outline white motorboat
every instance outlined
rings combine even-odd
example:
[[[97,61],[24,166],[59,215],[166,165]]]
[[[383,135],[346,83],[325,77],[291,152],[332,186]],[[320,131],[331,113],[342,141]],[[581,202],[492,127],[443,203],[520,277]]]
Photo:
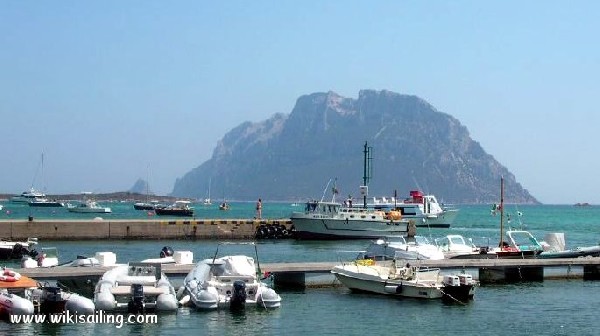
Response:
[[[352,290],[405,297],[428,299],[435,299],[444,298],[456,300],[463,302],[473,297],[478,282],[472,279],[471,274],[456,274],[442,275],[439,268],[419,267],[399,259],[388,263],[381,263],[370,260],[369,263],[356,261],[335,266],[331,271],[341,283]]]
[[[34,247],[38,242],[37,238],[28,238],[27,241],[13,241],[1,239],[0,242],[0,259],[3,260],[16,259],[20,259],[24,256],[28,255],[32,252]]]
[[[38,251],[32,252],[28,255],[24,255],[21,260],[21,268],[28,268],[49,267],[53,267],[59,265],[58,256],[58,250],[54,247],[44,247],[46,248],[41,248],[39,252]]]
[[[251,243],[255,248],[257,264],[254,258],[242,255],[224,256],[217,259],[218,248],[213,258],[203,260],[197,263],[184,280],[184,284],[178,292],[178,299],[182,302],[191,302],[196,308],[204,310],[224,309],[242,309],[246,307],[265,308],[275,308],[280,307],[281,297],[264,282],[259,279],[261,273],[255,244]]]
[[[426,237],[420,236],[416,236],[408,242],[404,237],[383,238],[376,240],[369,245],[365,251],[360,253],[357,259],[390,260],[399,258],[404,259],[419,259],[417,260],[426,259],[437,260],[444,259],[444,254],[440,251],[436,245],[430,244]]]
[[[111,207],[103,207],[99,205],[94,201],[90,200],[83,200],[85,201],[75,204],[75,205],[68,203],[67,206],[69,212],[82,213],[111,213]]]
[[[462,235],[451,234],[441,238],[435,239],[435,242],[439,249],[444,255],[446,259],[459,258],[476,258],[481,256],[487,254],[489,250],[489,246],[479,247],[475,245],[471,242],[466,240]]]
[[[544,241],[540,243],[545,250],[538,255],[538,258],[552,259],[557,258],[569,258],[592,257],[596,257],[600,256],[600,245],[581,247],[577,247],[570,249],[566,249],[565,246],[566,246],[564,233],[549,233],[544,236]]]
[[[94,301],[98,310],[113,311],[125,311],[131,313],[144,313],[148,311],[175,311],[178,307],[178,303],[175,295],[175,291],[169,280],[164,273],[161,273],[161,264],[137,263],[130,263],[126,265],[117,266],[106,272],[98,282],[95,288]]]
[[[20,203],[28,203],[37,199],[41,199],[47,197],[44,193],[36,191],[33,187],[28,191],[24,191],[19,195],[17,195],[10,198],[11,202]]]
[[[371,203],[367,203],[367,207],[385,211],[385,212],[394,211],[398,212],[402,218],[414,220],[417,227],[430,227],[447,228],[453,223],[458,213],[458,209],[444,206],[440,203],[434,195],[426,195],[418,190],[412,190],[409,197],[403,200],[398,201],[395,197],[388,198],[384,197],[378,198],[374,197]]]

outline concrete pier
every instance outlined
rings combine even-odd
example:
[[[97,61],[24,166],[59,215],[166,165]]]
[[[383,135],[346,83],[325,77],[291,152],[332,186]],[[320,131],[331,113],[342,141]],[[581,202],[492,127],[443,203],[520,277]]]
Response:
[[[33,220],[8,220],[0,221],[0,237],[13,240],[22,240],[32,236],[42,240],[87,240],[110,239],[244,239],[253,238],[257,228],[261,225],[284,225],[289,231],[292,222],[288,219],[265,219],[261,220],[249,219],[164,219],[122,220],[102,219],[94,220],[38,220],[34,218]]]

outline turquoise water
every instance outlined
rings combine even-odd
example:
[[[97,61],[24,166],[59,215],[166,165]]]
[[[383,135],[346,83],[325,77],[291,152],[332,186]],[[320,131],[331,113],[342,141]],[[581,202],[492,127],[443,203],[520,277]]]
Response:
[[[369,335],[374,334],[463,335],[596,335],[600,324],[596,316],[600,308],[600,282],[577,280],[558,280],[536,283],[484,286],[479,288],[474,301],[464,305],[391,298],[375,295],[350,293],[346,288],[307,289],[302,291],[282,291],[282,308],[271,311],[249,310],[242,314],[233,314],[227,311],[201,312],[182,308],[175,314],[160,315],[158,324],[126,325],[122,328],[107,324],[50,325],[46,324],[10,325],[0,321],[0,334],[47,335],[178,335],[185,333],[200,335]],[[541,239],[546,232],[565,232],[568,247],[596,245],[600,240],[600,207],[576,207],[568,205],[516,206],[506,206],[507,212],[512,212],[510,225],[514,228],[525,228]],[[170,245],[176,250],[191,250],[196,260],[211,256],[217,245],[216,241],[163,240],[159,241],[65,241],[41,242],[40,246],[53,246],[58,247],[61,261],[67,261],[79,254],[91,255],[98,251],[114,251],[119,263],[158,256],[163,245]],[[260,262],[333,261],[349,257],[341,251],[357,251],[365,248],[366,241],[312,241],[275,240],[258,242]],[[460,214],[450,229],[435,229],[419,228],[418,234],[433,238],[449,233],[458,233],[470,237],[490,237],[495,242],[499,238],[499,217],[490,215],[489,206],[460,206]],[[207,214],[201,218],[251,218],[254,214],[253,203],[233,203],[230,212],[219,211],[216,204],[210,210],[197,205],[198,213]],[[290,204],[268,203],[263,205],[263,216],[270,218],[286,218],[293,209]],[[114,218],[132,218],[148,215],[133,210],[130,203],[111,203]],[[2,219],[28,216],[28,206],[15,207],[4,202],[5,207]],[[77,215],[42,209],[36,209],[35,218],[65,218]],[[227,254],[241,253],[252,254],[246,246],[230,246]],[[517,211],[523,212],[521,217],[516,216]],[[12,210],[8,216],[5,211]]]

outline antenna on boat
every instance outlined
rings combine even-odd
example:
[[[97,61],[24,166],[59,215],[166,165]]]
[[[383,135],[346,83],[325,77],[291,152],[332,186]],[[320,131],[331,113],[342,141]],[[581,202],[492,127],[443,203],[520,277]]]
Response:
[[[322,195],[321,202],[325,201],[324,200],[324,198],[326,194],[330,184],[331,184],[332,179],[330,178],[328,182],[329,183],[327,183]],[[334,196],[335,198],[335,195]]]
[[[501,183],[500,204],[500,242],[499,246],[502,250],[503,246],[503,226],[504,208],[504,204],[503,206],[504,200],[504,179],[502,175],[501,177]]]
[[[363,153],[364,153],[364,158],[363,181],[363,188],[360,189],[363,191],[363,196],[364,208],[368,208],[367,207],[368,183],[372,177],[372,159],[373,161],[372,152],[372,147],[368,146],[368,142],[365,141]]]

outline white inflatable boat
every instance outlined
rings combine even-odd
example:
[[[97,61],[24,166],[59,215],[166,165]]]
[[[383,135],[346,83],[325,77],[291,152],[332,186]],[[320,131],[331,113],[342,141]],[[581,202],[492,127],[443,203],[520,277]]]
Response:
[[[147,311],[175,311],[178,307],[178,302],[175,296],[175,291],[165,274],[161,272],[161,268],[160,264],[139,263],[130,263],[127,265],[118,266],[106,272],[98,282],[95,288],[94,301],[97,310],[114,311],[125,311],[131,313],[143,313]]]
[[[197,263],[184,280],[184,284],[178,292],[178,298],[182,304],[190,302],[198,309],[209,310],[223,308],[227,308],[235,310],[247,307],[266,308],[278,308],[281,303],[281,297],[265,283],[260,280],[260,269],[255,266],[255,262],[253,258],[242,255],[226,256],[216,259],[216,252],[213,259],[206,259]]]

